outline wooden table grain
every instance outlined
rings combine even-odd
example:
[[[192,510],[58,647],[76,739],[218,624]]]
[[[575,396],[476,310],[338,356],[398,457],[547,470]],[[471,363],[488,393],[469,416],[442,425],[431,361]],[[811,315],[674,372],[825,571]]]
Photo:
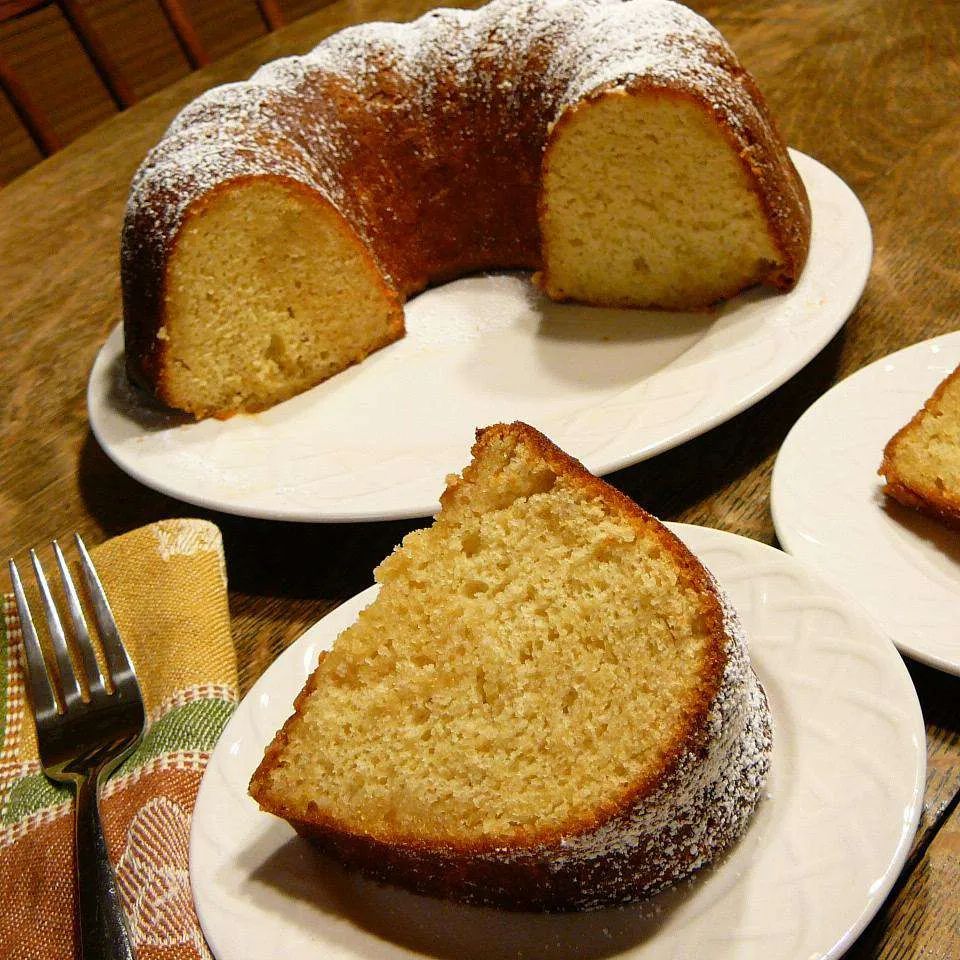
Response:
[[[118,235],[129,180],[139,162],[182,104],[216,83],[244,78],[265,60],[305,50],[334,30],[368,19],[409,20],[433,5],[429,0],[341,0],[162,91],[99,127],[0,191],[0,330],[3,336],[0,423],[0,551],[17,554],[31,544],[78,529],[93,542],[160,518],[188,514],[210,516],[224,532],[231,586],[230,600],[245,690],[281,650],[324,613],[371,582],[371,570],[416,522],[334,525],[286,524],[207,514],[155,493],[122,474],[106,457],[90,434],[85,411],[85,381],[97,350],[119,318]],[[662,456],[614,474],[610,480],[662,518],[706,525],[776,543],[769,507],[771,466],[787,431],[807,407],[832,384],[886,353],[960,327],[960,109],[960,4],[925,0],[705,0],[694,5],[722,30],[763,88],[790,143],[827,164],[851,185],[867,208],[874,232],[875,257],[866,293],[847,325],[811,363],[771,396],[717,429]],[[847,955],[854,958],[960,958],[960,679],[908,662],[925,714],[929,771],[923,816],[909,862],[883,909]]]

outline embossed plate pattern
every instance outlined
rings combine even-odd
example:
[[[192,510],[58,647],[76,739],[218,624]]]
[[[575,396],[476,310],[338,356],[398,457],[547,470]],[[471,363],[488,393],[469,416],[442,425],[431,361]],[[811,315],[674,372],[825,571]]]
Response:
[[[960,363],[960,331],[916,344],[867,366],[836,385],[809,408],[791,430],[778,455],[772,482],[772,512],[778,536],[785,550],[815,565],[837,585],[845,587],[873,614],[904,653],[927,664],[960,676],[960,533],[886,498],[882,491],[884,481],[877,473],[885,443],[918,411],[940,381]]]
[[[94,364],[87,393],[90,424],[104,451],[125,471],[148,486],[191,503],[235,514],[300,521],[375,520],[434,514],[443,476],[465,463],[476,426],[518,418],[536,426],[598,475],[640,461],[708,430],[758,401],[803,367],[841,327],[862,293],[871,260],[871,234],[862,206],[846,185],[825,167],[800,153],[793,154],[813,204],[813,235],[809,261],[797,287],[787,295],[751,290],[715,312],[668,314],[554,304],[539,296],[526,277],[507,275],[468,278],[427,291],[407,304],[408,336],[316,388],[260,414],[194,423],[148,407],[125,383],[120,329],[112,334]]]
[[[662,960],[811,960],[839,957],[879,907],[904,862],[920,813],[925,767],[925,735],[918,700],[901,658],[876,625],[858,608],[795,559],[757,542],[707,528],[671,525],[712,570],[740,612],[750,640],[752,659],[772,705],[775,741],[769,792],[744,838],[725,859],[687,884],[638,907],[559,916],[507,913],[446,903],[359,879],[319,856],[284,823],[260,811],[246,792],[248,780],[319,655],[374,597],[374,587],[360,594],[312,627],[270,667],[242,702],[217,745],[200,788],[191,837],[191,881],[204,934],[218,960],[274,960],[280,953],[306,960],[396,960],[423,957],[493,960],[623,957]]]

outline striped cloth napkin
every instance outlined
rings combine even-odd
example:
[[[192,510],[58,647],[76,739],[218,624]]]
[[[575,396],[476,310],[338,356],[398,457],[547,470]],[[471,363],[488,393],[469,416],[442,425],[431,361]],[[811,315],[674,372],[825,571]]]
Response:
[[[188,871],[188,846],[191,816],[200,780],[214,744],[237,703],[238,691],[236,659],[230,632],[224,559],[220,534],[215,525],[199,520],[166,520],[136,530],[104,543],[91,552],[141,683],[149,719],[147,733],[135,752],[117,769],[100,797],[105,830],[139,960],[192,960],[209,957],[193,908]],[[46,779],[40,768],[20,660],[21,635],[12,598],[5,596],[0,647],[0,957],[10,960],[74,958],[74,907],[72,792]]]

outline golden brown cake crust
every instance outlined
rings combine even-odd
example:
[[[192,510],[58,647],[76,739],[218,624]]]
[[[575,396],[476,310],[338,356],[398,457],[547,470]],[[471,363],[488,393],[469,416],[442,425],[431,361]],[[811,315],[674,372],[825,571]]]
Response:
[[[400,834],[377,836],[361,834],[310,805],[306,815],[287,806],[269,790],[270,774],[279,763],[307,699],[319,688],[319,668],[310,678],[294,704],[294,712],[270,744],[250,784],[250,793],[264,809],[285,819],[324,852],[374,878],[399,883],[421,893],[509,909],[559,911],[633,902],[693,872],[742,834],[761,793],[768,765],[771,731],[766,698],[749,665],[739,623],[708,572],[679,539],[633,501],[592,474],[531,427],[516,423],[478,430],[473,458],[482,457],[487,444],[508,434],[533,447],[554,472],[580,487],[588,497],[600,499],[646,536],[653,534],[672,558],[683,580],[698,592],[711,639],[703,664],[700,688],[686,706],[683,731],[667,745],[660,767],[645,779],[634,783],[607,807],[590,810],[549,831],[523,831],[470,843],[434,842],[428,837]],[[440,501],[447,501],[472,472],[468,465],[462,478],[452,478]]]
[[[331,204],[355,232],[399,302],[431,284],[485,269],[539,269],[543,265],[538,214],[545,146],[577,105],[610,89],[659,90],[698,101],[733,145],[766,212],[769,231],[784,259],[765,280],[785,290],[797,280],[806,256],[811,226],[806,194],[758,89],[716,30],[686,8],[660,0],[496,0],[477,11],[434,11],[410,25],[366,24],[331,36],[307,55],[269,63],[247,82],[215,88],[185,108],[141,166],[132,184],[121,247],[125,334],[131,374],[164,400],[163,346],[155,339],[164,322],[165,276],[179,231],[207,193],[247,178],[264,177],[295,181]]]
[[[791,289],[799,278],[808,257],[811,228],[811,213],[808,196],[801,180],[789,157],[786,144],[759,88],[751,75],[739,67],[739,81],[749,93],[751,102],[755,104],[762,120],[749,129],[744,145],[728,126],[723,127],[725,135],[740,146],[740,158],[750,172],[756,194],[767,215],[767,224],[774,242],[784,257],[784,264],[768,276],[766,282],[785,290]]]
[[[942,381],[913,418],[890,439],[884,449],[882,463],[877,472],[887,480],[883,491],[897,501],[932,517],[952,527],[960,529],[960,498],[940,489],[933,483],[925,485],[911,484],[897,471],[896,460],[898,448],[927,415],[938,411],[943,396],[949,386],[960,381],[960,365]]]

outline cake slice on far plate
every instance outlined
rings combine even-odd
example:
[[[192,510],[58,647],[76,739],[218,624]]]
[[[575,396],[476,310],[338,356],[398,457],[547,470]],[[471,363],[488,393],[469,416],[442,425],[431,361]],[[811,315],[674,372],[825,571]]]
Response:
[[[879,473],[886,478],[885,493],[902,503],[932,516],[950,525],[960,527],[960,365],[938,387],[910,422],[895,434],[886,445]]]
[[[380,594],[326,654],[295,702],[295,712],[269,746],[249,789],[262,808],[288,820],[298,832],[347,866],[422,893],[511,909],[554,910],[587,909],[639,900],[696,871],[743,834],[765,786],[771,743],[770,715],[735,616],[708,571],[666,527],[525,424],[515,423],[481,429],[467,469],[450,479],[434,524],[410,534],[376,572]]]

